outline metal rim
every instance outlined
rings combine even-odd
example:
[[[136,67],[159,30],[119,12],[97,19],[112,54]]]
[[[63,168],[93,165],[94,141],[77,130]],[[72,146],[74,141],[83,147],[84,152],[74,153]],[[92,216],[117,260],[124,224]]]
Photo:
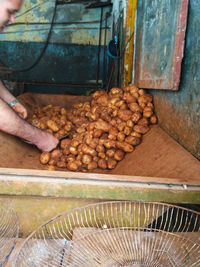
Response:
[[[0,265],[2,264],[3,265],[8,261],[9,257],[13,250],[14,250],[19,233],[19,228],[20,230],[19,223],[19,219],[17,214],[14,209],[10,204],[5,201],[0,199],[0,250],[0,254],[4,256],[0,260]]]
[[[47,248],[50,244],[49,251],[53,251],[53,254],[57,253],[56,250],[64,246],[64,241],[73,243],[74,230],[82,228],[87,230],[88,228],[106,230],[103,228],[113,229],[131,227],[136,227],[138,231],[142,232],[142,228],[146,227],[151,232],[159,230],[166,233],[173,232],[200,232],[200,213],[189,209],[169,204],[156,202],[126,201],[108,201],[106,202],[102,202],[95,204],[90,204],[86,206],[74,209],[70,211],[59,214],[36,229],[24,242],[21,250],[18,255],[18,261],[21,257],[22,261],[24,255],[26,255],[29,248],[35,241],[38,245],[43,240]],[[76,238],[76,242],[80,242],[87,236],[87,232]],[[189,243],[193,242],[194,245],[199,247],[199,240],[186,239]],[[167,219],[165,222],[165,216]]]
[[[29,235],[24,243],[34,235],[38,230],[51,222],[52,222],[61,217],[67,215],[72,214],[70,213],[75,212],[81,210],[82,210],[88,207],[93,207],[99,205],[111,204],[120,203],[137,203],[148,204],[152,204],[163,205],[163,206],[175,208],[191,212],[196,214],[200,216],[200,212],[194,211],[193,210],[182,207],[176,205],[168,204],[160,202],[155,202],[137,201],[107,201],[105,202],[101,202],[93,204],[89,204],[85,206],[73,209],[73,210],[61,213],[61,214],[55,216],[51,219],[46,222],[40,226],[33,232]]]

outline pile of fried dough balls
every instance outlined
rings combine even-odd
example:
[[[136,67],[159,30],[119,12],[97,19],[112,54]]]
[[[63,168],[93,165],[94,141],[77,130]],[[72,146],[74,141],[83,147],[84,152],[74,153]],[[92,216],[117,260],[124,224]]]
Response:
[[[86,172],[97,168],[106,169],[113,169],[117,166],[118,162],[123,160],[126,153],[130,153],[134,151],[134,147],[140,144],[142,139],[142,135],[146,134],[150,129],[150,124],[157,124],[157,119],[154,110],[154,106],[152,102],[153,98],[151,94],[146,93],[143,89],[139,89],[133,83],[122,89],[116,88],[112,88],[108,94],[104,91],[95,91],[90,102],[81,103],[73,105],[72,109],[68,111],[63,107],[49,105],[42,108],[37,108],[33,116],[30,121],[33,125],[41,129],[49,132],[61,140],[58,148],[49,153],[44,151],[40,157],[40,162],[44,165],[48,164],[48,169],[53,170],[57,167],[67,169],[71,171],[81,171]]]

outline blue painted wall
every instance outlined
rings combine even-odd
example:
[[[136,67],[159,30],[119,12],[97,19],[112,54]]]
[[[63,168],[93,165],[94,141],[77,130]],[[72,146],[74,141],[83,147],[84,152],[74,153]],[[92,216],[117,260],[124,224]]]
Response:
[[[9,78],[20,82],[36,81],[46,82],[51,83],[51,82],[74,83],[85,83],[96,79],[97,59],[97,55],[98,45],[65,44],[62,44],[50,43],[47,48],[46,51],[41,60],[31,71],[25,72],[21,72],[10,75]],[[6,55],[6,65],[11,66],[14,68],[25,68],[30,66],[37,58],[40,54],[44,46],[44,43],[38,42],[11,42],[5,41],[0,43],[0,58],[5,58],[3,55]],[[101,49],[100,58],[100,80],[102,77],[103,53],[103,49]]]
[[[150,90],[153,94],[160,125],[183,146],[195,156],[200,159],[200,14],[200,0],[189,0],[189,8],[187,29],[186,38],[184,58],[182,65],[181,81],[180,84],[179,91],[175,92],[156,90]]]
[[[8,80],[23,82],[29,82],[80,84],[96,83],[97,70],[98,66],[98,52],[101,12],[101,8],[87,9],[88,2],[83,3],[58,5],[53,28],[49,44],[40,62],[30,71],[1,76]],[[21,11],[16,16],[16,23],[9,26],[4,31],[0,33],[0,61],[4,61],[5,65],[14,68],[27,68],[36,60],[42,51],[47,38],[54,11],[55,1],[35,0],[26,0]],[[104,49],[110,37],[111,14],[107,20],[107,27],[106,26],[106,14],[111,13],[111,7],[103,7],[102,14],[101,45],[99,57],[99,78],[100,84],[102,79],[106,82],[108,79],[108,57],[105,55],[105,69],[103,78],[103,71]],[[48,86],[43,90],[49,92]],[[105,27],[108,33],[105,35]],[[63,87],[61,91],[66,90]],[[32,90],[33,86],[28,89]],[[41,90],[35,88],[36,91]],[[55,92],[58,92],[55,87]]]

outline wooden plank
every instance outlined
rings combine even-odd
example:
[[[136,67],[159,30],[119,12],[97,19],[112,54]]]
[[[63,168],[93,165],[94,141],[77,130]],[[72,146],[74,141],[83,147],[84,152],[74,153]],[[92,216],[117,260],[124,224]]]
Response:
[[[0,144],[1,145],[0,156],[1,160],[0,165],[0,174],[2,175],[6,174],[45,177],[55,177],[73,179],[109,180],[116,181],[149,182],[171,184],[177,184],[200,185],[200,163],[189,153],[179,145],[163,131],[158,127],[154,127],[147,136],[145,136],[142,144],[136,148],[136,151],[127,155],[124,161],[120,162],[114,171],[104,171],[96,170],[95,173],[74,173],[60,170],[52,172],[46,171],[44,166],[40,164],[39,159],[40,152],[34,147],[24,143],[15,137],[1,133]]]
[[[134,39],[135,23],[135,19],[137,4],[137,0],[128,0],[127,7],[126,17],[125,44],[127,43],[127,45],[125,49],[124,60],[124,66],[123,73],[124,71],[123,80],[123,86],[127,86],[128,84],[132,82],[133,61],[134,45]]]
[[[183,203],[200,204],[200,187],[191,187],[185,188],[182,186],[171,186],[155,184],[155,185],[124,182],[98,181],[92,181],[87,179],[81,180],[60,179],[58,178],[50,179],[39,177],[18,177],[14,176],[10,178],[9,176],[5,176],[0,179],[0,195],[14,196],[39,197],[46,197],[91,199],[110,200],[130,200],[174,203]]]
[[[64,179],[80,180],[78,181],[84,180],[112,182],[128,182],[137,183],[145,184],[146,183],[150,184],[171,185],[180,185],[197,186],[197,190],[199,187],[199,179],[190,179],[192,180],[181,178],[182,179],[172,178],[158,177],[146,176],[124,175],[93,173],[72,172],[64,171],[55,171],[37,170],[31,169],[9,168],[0,168],[0,180],[4,180],[8,179],[8,177],[18,180],[25,177],[27,179],[27,183],[31,178],[49,178],[48,181],[55,178],[66,180]]]
[[[169,179],[174,183],[181,184],[200,184],[200,162],[195,158],[161,129],[159,126],[154,126],[151,130],[144,138],[142,144],[137,147],[136,148],[135,152],[128,154],[125,159],[124,162],[120,162],[118,166],[114,169],[113,174],[124,174],[129,175],[133,174],[139,176],[152,177],[157,177],[159,182],[165,183],[165,177]]]
[[[188,0],[184,0],[170,1],[172,0],[160,1],[145,0],[143,1],[138,1],[137,12],[136,46],[135,47],[135,81],[140,88],[163,89],[178,90],[180,78],[181,64],[183,56],[185,32],[187,22]]]

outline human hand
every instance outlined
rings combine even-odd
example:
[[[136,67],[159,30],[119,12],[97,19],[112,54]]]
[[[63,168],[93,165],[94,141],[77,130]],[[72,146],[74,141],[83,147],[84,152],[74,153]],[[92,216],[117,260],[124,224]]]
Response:
[[[17,102],[13,107],[12,105],[13,111],[14,109],[16,113],[17,112],[19,116],[23,118],[24,119],[28,118],[27,117],[27,110],[26,109],[21,103]]]
[[[59,140],[51,134],[47,132],[41,131],[41,133],[38,137],[37,135],[37,140],[34,142],[37,147],[42,151],[45,152],[49,152],[56,148],[59,142]]]

